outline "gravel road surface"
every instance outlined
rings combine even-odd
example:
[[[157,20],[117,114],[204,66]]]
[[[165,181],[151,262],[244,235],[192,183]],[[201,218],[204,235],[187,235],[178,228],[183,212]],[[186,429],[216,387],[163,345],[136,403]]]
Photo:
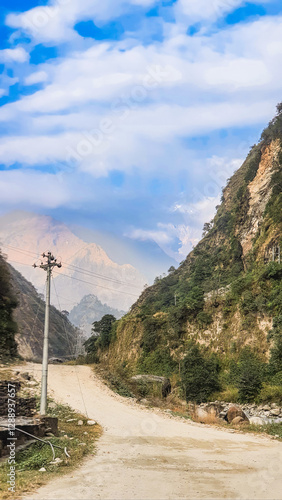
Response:
[[[115,394],[100,381],[88,366],[69,366],[51,365],[49,369],[49,392],[59,402],[67,403],[73,408],[87,415],[101,424],[105,432],[98,442],[97,456],[86,459],[78,469],[51,482],[26,498],[42,500],[107,500],[224,499],[282,499],[282,444],[269,438],[223,430],[171,417],[160,411],[148,409]],[[29,371],[36,379],[40,378],[40,365],[29,364],[24,366],[24,371]]]

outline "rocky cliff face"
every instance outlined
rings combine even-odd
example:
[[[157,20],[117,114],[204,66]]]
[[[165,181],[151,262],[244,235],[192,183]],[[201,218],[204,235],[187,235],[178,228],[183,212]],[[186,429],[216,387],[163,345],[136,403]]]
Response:
[[[222,201],[213,220],[208,224],[203,238],[178,269],[163,279],[157,279],[154,285],[144,291],[127,316],[119,322],[116,339],[110,347],[108,358],[114,366],[126,366],[132,373],[136,370],[159,374],[177,372],[179,362],[185,355],[186,343],[193,339],[223,356],[236,356],[244,346],[249,345],[266,360],[269,354],[270,344],[267,338],[274,317],[282,313],[281,267],[279,250],[282,246],[282,114],[281,110],[263,133],[260,143],[253,147],[241,168],[232,176],[223,192]]]

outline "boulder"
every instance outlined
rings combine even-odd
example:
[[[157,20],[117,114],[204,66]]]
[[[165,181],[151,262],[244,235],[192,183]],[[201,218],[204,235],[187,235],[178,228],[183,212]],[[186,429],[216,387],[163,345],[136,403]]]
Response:
[[[245,420],[240,416],[238,416],[234,418],[231,423],[233,425],[239,425],[245,422]]]
[[[169,379],[165,377],[146,374],[142,375],[140,375],[142,374],[131,377],[132,382],[133,381],[139,381],[147,383],[160,383],[161,385],[161,390],[163,399],[164,398],[166,398],[168,394],[170,394],[171,390],[171,386],[170,379]]]
[[[195,417],[201,422],[205,422],[208,416],[208,412],[206,411],[202,408],[198,407],[195,411]]]
[[[280,414],[280,409],[278,408],[273,408],[272,410],[271,408],[270,414],[273,416],[279,416]]]
[[[264,425],[265,423],[265,422],[262,418],[254,416],[249,419],[250,424],[259,425]]]
[[[237,406],[233,406],[231,407],[230,407],[227,413],[226,418],[227,422],[230,423],[237,417],[241,417],[244,421],[248,422],[249,421],[246,415],[241,408],[235,407]]]

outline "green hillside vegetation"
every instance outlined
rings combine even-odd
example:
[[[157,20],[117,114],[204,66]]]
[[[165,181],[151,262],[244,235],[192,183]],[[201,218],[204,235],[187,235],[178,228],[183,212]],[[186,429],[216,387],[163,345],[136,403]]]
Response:
[[[282,103],[277,108],[277,115],[263,132],[259,143],[252,148],[244,164],[232,177],[223,191],[222,200],[213,220],[204,226],[203,238],[177,269],[170,268],[167,276],[156,278],[154,285],[146,289],[127,315],[113,325],[113,333],[108,346],[101,346],[100,359],[126,377],[136,373],[146,373],[172,376],[187,399],[204,401],[220,390],[225,392],[229,388],[234,396],[242,401],[249,401],[261,397],[265,400],[282,401],[282,266],[276,254],[271,258],[273,248],[282,247]],[[257,198],[253,183],[260,182],[260,176],[267,181],[267,177],[258,173],[263,161],[267,167],[271,157],[271,177],[261,198]],[[255,222],[258,228],[253,236],[249,250],[244,252],[243,243]],[[256,206],[254,211],[250,212],[251,203]],[[202,386],[204,378],[208,382]]]
[[[13,312],[17,306],[17,302],[11,284],[11,277],[6,263],[0,251],[0,358],[3,359],[17,356],[17,345],[15,339],[15,335],[17,331],[17,325],[13,318]]]

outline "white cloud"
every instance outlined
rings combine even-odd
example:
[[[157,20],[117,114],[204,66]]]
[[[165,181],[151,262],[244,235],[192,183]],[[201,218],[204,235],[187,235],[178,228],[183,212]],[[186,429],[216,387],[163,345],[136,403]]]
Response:
[[[133,230],[125,235],[126,236],[135,239],[143,241],[150,240],[154,241],[162,248],[167,245],[171,243],[173,240],[172,236],[167,233],[168,232],[157,230],[132,229]]]
[[[232,12],[238,8],[246,4],[245,0],[179,0],[175,5],[175,10],[178,21],[186,23],[190,25],[200,21],[206,21],[210,24],[217,19]],[[250,3],[259,4],[265,4],[272,0],[250,0]]]
[[[2,205],[3,206],[14,208],[16,206],[20,206],[23,204],[30,206],[40,206],[48,208],[55,208],[65,204],[69,199],[68,191],[65,184],[61,182],[58,176],[50,174],[45,174],[28,170],[26,171],[13,170],[11,171],[2,171],[0,174],[0,197]]]
[[[115,3],[111,0],[81,0],[56,0],[49,2],[48,6],[39,6],[22,13],[13,14],[9,14],[6,19],[6,24],[11,27],[20,29],[27,33],[37,41],[43,43],[52,41],[58,43],[73,40],[79,38],[73,27],[77,22],[92,19],[96,22],[104,22],[113,19],[129,8],[131,4],[149,7],[154,4],[158,0],[115,0]]]
[[[69,40],[74,43],[64,45],[61,57],[40,65],[36,72],[33,64],[19,71],[21,81],[28,85],[45,82],[43,89],[2,107],[0,117],[7,129],[12,124],[13,132],[0,139],[1,161],[8,166],[17,162],[29,168],[49,165],[50,171],[69,167],[70,176],[53,175],[30,170],[2,172],[0,178],[1,202],[10,206],[19,203],[50,207],[65,205],[81,198],[92,199],[95,189],[93,185],[90,198],[85,195],[86,186],[78,194],[77,181],[86,172],[95,177],[105,176],[114,169],[126,172],[138,171],[143,178],[176,178],[179,172],[189,172],[191,182],[187,196],[175,194],[175,203],[166,215],[173,223],[131,229],[130,238],[154,240],[169,255],[179,260],[183,259],[200,237],[203,224],[212,218],[215,206],[219,201],[221,188],[232,173],[241,163],[241,155],[251,143],[248,136],[239,151],[220,151],[221,157],[205,158],[205,151],[199,152],[201,159],[195,159],[195,153],[188,148],[186,139],[210,134],[218,130],[261,125],[272,117],[276,102],[281,99],[282,59],[281,36],[282,16],[265,17],[257,21],[231,27],[207,35],[208,31],[203,29],[194,38],[186,35],[187,25],[200,21],[204,27],[219,17],[245,3],[241,0],[179,0],[173,8],[177,14],[177,24],[169,23],[164,25],[166,37],[163,42],[144,45],[135,38],[108,42],[83,41],[73,30],[74,23],[92,18],[98,26],[123,12],[133,4],[147,7],[154,4],[156,0],[103,0],[55,0],[44,7],[37,7],[27,12],[8,16],[7,23],[22,32],[26,32],[34,38],[35,43],[58,44]],[[26,62],[29,54],[21,47],[0,51],[0,60],[7,62]],[[5,76],[2,94],[19,79]],[[76,185],[70,185],[70,177]]]
[[[47,80],[48,76],[46,72],[44,71],[40,71],[32,73],[25,78],[24,83],[27,85],[31,85],[39,83],[44,82]]]
[[[0,62],[5,63],[14,62],[23,63],[28,61],[29,59],[29,55],[27,51],[23,48],[21,47],[17,47],[13,49],[6,49],[0,50]]]
[[[198,242],[200,237],[199,231],[189,227],[188,225],[183,224],[175,225],[171,223],[166,224],[162,223],[158,223],[156,230],[147,230],[136,228],[125,234],[127,237],[138,240],[144,241],[151,240],[158,244],[163,251],[170,257],[174,259],[178,262],[182,261],[186,256]],[[172,250],[172,244],[178,241],[178,250],[176,251]]]
[[[234,103],[224,103],[188,108],[176,106],[149,106],[145,109],[141,108],[131,110],[126,119],[121,120],[119,116],[111,115],[97,116],[89,114],[79,116],[78,130],[68,132],[43,134],[38,130],[27,136],[12,136],[0,139],[0,154],[3,162],[10,166],[16,162],[31,166],[42,165],[51,162],[73,162],[74,166],[95,175],[104,175],[114,168],[129,170],[135,165],[144,170],[163,168],[166,164],[168,169],[172,161],[175,169],[181,169],[186,161],[187,152],[185,146],[178,142],[181,137],[191,137],[223,128],[238,126],[242,124],[248,125],[267,120],[271,105],[269,101],[257,103],[241,104],[235,101]],[[67,115],[61,119],[62,127],[68,128],[68,122],[72,122],[69,126],[75,128],[76,120],[76,114],[71,117]],[[176,159],[174,147],[178,147],[178,155]],[[55,120],[50,117],[51,124],[57,125]],[[45,121],[43,117],[41,121],[36,121],[37,125]],[[84,127],[80,129],[82,122]]]
[[[211,0],[207,2],[206,0],[178,0],[175,6],[175,9],[177,16],[181,17],[185,16],[185,20],[192,24],[199,21],[203,20],[207,20],[212,21],[221,16],[235,9],[244,3],[244,0]]]

